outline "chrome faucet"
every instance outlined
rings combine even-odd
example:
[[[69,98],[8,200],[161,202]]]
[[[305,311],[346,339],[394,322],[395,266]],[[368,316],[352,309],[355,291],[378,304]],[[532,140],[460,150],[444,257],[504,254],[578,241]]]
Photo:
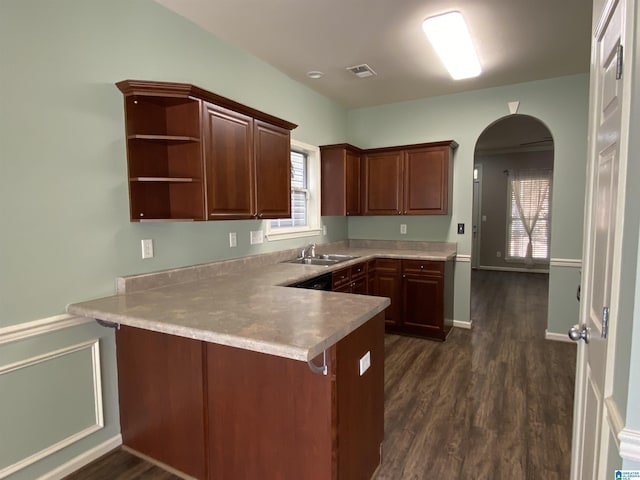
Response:
[[[302,258],[315,258],[315,250],[316,244],[314,243],[310,243],[309,245],[302,249]]]

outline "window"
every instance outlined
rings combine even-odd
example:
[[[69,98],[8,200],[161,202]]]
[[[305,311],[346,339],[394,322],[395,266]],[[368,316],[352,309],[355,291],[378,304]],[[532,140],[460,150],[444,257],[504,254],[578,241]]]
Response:
[[[319,175],[319,148],[296,141],[291,141],[291,208],[292,214],[291,218],[271,220],[267,224],[267,239],[272,240],[316,235],[320,233],[319,226],[320,222]]]
[[[517,172],[509,178],[509,203],[507,221],[507,260],[523,261],[527,264],[549,261],[550,253],[550,207],[551,185],[551,171],[547,170]]]

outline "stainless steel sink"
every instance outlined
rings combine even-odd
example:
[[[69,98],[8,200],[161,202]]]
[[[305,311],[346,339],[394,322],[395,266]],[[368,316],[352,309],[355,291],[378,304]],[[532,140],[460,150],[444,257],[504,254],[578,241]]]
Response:
[[[285,263],[305,264],[310,265],[315,265],[328,266],[333,265],[340,262],[337,260],[315,257],[313,258],[298,258],[291,260],[286,261]]]
[[[320,259],[335,260],[338,262],[342,262],[358,258],[357,256],[344,255],[338,254],[322,254],[318,256]]]
[[[297,258],[292,260],[288,260],[283,263],[290,263],[312,265],[329,266],[357,258],[359,257],[354,256],[334,254],[322,254],[316,257],[306,258]]]

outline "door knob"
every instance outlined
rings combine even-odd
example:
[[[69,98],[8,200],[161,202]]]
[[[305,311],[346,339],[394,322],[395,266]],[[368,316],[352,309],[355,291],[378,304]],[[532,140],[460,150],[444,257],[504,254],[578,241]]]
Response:
[[[569,338],[574,341],[584,340],[588,345],[590,336],[589,331],[586,325],[575,325],[569,329],[568,334]]]

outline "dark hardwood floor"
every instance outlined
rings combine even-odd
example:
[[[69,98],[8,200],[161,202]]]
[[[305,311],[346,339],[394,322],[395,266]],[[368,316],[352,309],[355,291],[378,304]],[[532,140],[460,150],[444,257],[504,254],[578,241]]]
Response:
[[[386,337],[384,462],[375,479],[490,479],[565,480],[569,477],[575,360],[575,345],[545,340],[548,284],[548,275],[479,271],[472,274],[472,331],[454,329],[445,343],[441,344],[415,339],[393,336]]]
[[[472,330],[454,329],[445,343],[387,334],[385,341],[385,433],[383,463],[376,475],[375,480],[467,480],[566,480],[569,476],[574,379],[575,375],[575,345],[545,340],[548,282],[548,275],[478,271],[472,274]],[[126,480],[132,479],[173,480],[178,478],[121,450],[116,450],[72,475],[67,480],[93,479]]]

